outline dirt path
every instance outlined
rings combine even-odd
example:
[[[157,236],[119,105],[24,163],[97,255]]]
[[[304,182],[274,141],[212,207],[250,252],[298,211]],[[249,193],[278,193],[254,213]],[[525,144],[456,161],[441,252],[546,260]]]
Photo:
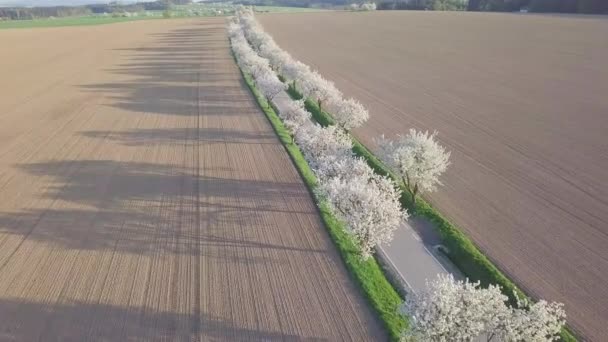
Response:
[[[228,341],[381,340],[386,338],[343,266],[319,220],[309,194],[265,118],[251,98],[230,55],[223,19],[191,21],[179,20],[136,22],[93,27],[0,31],[0,41],[11,48],[0,54],[0,241],[0,339],[25,341],[144,340],[164,339]]]
[[[511,276],[535,295],[565,302],[569,320],[589,337],[599,341],[608,336],[608,197],[608,96],[607,42],[608,20],[601,16],[547,16],[483,13],[387,11],[372,13],[271,14],[258,17],[280,45],[306,63],[317,68],[348,95],[356,97],[369,107],[372,119],[355,134],[373,148],[373,138],[382,134],[404,133],[411,127],[439,131],[441,140],[452,152],[453,163],[444,179],[445,186],[430,198],[437,207],[467,231],[477,244]]]

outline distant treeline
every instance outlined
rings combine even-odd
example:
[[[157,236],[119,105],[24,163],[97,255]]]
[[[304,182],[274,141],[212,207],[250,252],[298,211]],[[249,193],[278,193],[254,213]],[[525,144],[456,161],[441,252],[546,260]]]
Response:
[[[469,0],[467,9],[471,11],[511,11],[528,10],[532,12],[545,12],[568,13],[595,13],[597,14],[608,13],[608,0]]]
[[[376,0],[378,10],[458,10],[511,12],[518,11],[568,13],[608,14],[608,0],[391,0]],[[188,4],[193,0],[159,0],[152,2],[144,2],[129,4],[121,4],[114,2],[106,4],[98,4],[79,6],[33,7],[34,8],[18,7],[0,8],[0,20],[17,20],[56,17],[79,16],[94,14],[151,11],[163,11],[169,9],[172,4]],[[370,0],[241,0],[234,2],[246,5],[265,5],[299,7],[319,7],[346,6],[352,3],[368,2]]]
[[[434,10],[432,9],[451,10],[485,11],[508,12],[521,11],[540,12],[569,13],[608,14],[608,0],[467,0],[414,0],[384,1],[380,0],[378,3],[378,9],[391,10],[395,9],[414,10]]]
[[[238,0],[233,2],[234,4],[248,6],[277,6],[296,7],[300,8],[321,7],[328,7],[342,5],[347,5],[352,3],[356,1],[338,0]]]
[[[87,15],[92,13],[90,8],[83,6],[74,7],[60,6],[55,7],[45,7],[23,8],[0,8],[0,18],[14,20],[19,20],[39,18],[55,17],[78,16]]]
[[[400,1],[379,1],[377,4],[377,10],[466,10],[467,6],[467,0],[402,0]]]
[[[106,4],[97,4],[82,6],[67,6],[45,7],[34,7],[30,8],[22,7],[10,7],[4,8],[0,7],[0,19],[11,20],[19,20],[54,17],[82,16],[91,14],[112,13],[151,11],[162,11],[167,9],[173,4],[187,4],[193,2],[190,0],[159,0],[159,1],[128,4],[120,4],[113,2]]]
[[[567,13],[608,14],[608,0],[377,0],[371,1],[376,2],[378,10],[457,10],[480,11],[512,12],[519,11]],[[265,5],[299,7],[315,7],[344,6],[354,3],[359,3],[368,2],[368,0],[239,0],[234,3],[240,3],[246,5]]]
[[[90,8],[92,12],[97,14],[102,13],[130,12],[152,11],[155,10],[165,10],[170,7],[171,3],[166,1],[156,1],[154,2],[144,2],[129,4],[120,4],[116,3],[102,4],[87,5],[86,7]]]

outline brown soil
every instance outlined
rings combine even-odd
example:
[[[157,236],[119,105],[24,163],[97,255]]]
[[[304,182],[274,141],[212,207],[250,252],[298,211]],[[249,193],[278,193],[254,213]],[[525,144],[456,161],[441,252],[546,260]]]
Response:
[[[436,206],[465,230],[492,260],[533,295],[565,302],[570,322],[588,338],[599,341],[608,336],[608,156],[608,46],[606,38],[608,19],[600,17],[469,13],[409,12],[378,12],[374,13],[333,13],[262,15],[259,19],[281,46],[306,63],[317,68],[348,95],[358,98],[369,107],[372,119],[355,134],[373,148],[372,139],[380,134],[404,133],[410,128],[438,130],[440,139],[452,152],[452,165],[443,180],[446,185],[429,197]]]
[[[311,198],[289,158],[247,90],[229,52],[224,19],[201,20],[159,20],[87,27],[0,31],[0,40],[5,48],[0,55],[0,293],[0,339],[25,341],[146,340],[276,341],[317,340],[381,340],[387,338],[343,266],[320,220]]]

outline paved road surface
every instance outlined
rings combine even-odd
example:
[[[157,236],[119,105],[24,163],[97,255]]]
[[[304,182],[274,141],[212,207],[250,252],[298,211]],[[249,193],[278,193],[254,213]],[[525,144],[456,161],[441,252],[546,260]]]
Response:
[[[571,323],[589,338],[600,341],[608,335],[608,144],[608,68],[607,19],[600,16],[549,16],[485,13],[379,11],[375,13],[264,14],[259,16],[261,22],[282,47],[335,82],[346,95],[356,97],[370,109],[372,119],[355,133],[367,145],[374,148],[372,139],[383,133],[389,135],[406,132],[411,127],[439,131],[439,138],[452,152],[452,165],[443,179],[445,186],[429,198],[442,212],[465,230],[490,258],[533,295],[564,302]]]
[[[410,221],[401,225],[395,232],[393,241],[389,244],[382,246],[385,255],[398,271],[405,282],[410,291],[419,292],[425,290],[427,282],[436,278],[438,274],[452,273],[459,279],[461,274],[448,263],[446,258],[442,258],[434,248],[439,241],[432,239],[429,241],[424,239],[420,231],[414,229],[413,225],[420,229],[430,230],[430,227],[425,227],[424,223],[417,219],[410,219]]]
[[[385,340],[385,334],[351,280],[320,221],[311,198],[271,127],[246,90],[230,55],[223,19],[193,21],[160,20],[87,27],[0,31],[0,40],[5,48],[0,55],[0,251],[0,340],[34,341],[135,340],[283,341],[326,340]]]
[[[382,256],[391,266],[391,272],[395,273],[405,292],[425,290],[427,280],[435,279],[438,274],[451,272],[458,278],[462,277],[460,272],[444,257],[435,252],[433,248],[439,244],[440,240],[427,221],[417,218],[411,218],[407,222],[403,222],[399,228],[395,230],[393,242],[380,246]],[[282,92],[273,99],[274,106],[280,111],[285,108],[292,100],[286,92]]]

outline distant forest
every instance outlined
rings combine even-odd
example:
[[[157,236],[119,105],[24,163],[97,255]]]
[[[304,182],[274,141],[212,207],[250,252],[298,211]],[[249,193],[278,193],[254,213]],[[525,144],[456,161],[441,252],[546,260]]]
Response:
[[[110,13],[136,12],[158,10],[166,10],[173,4],[184,4],[191,3],[191,0],[161,0],[152,2],[144,2],[129,4],[121,4],[114,2],[106,4],[97,4],[81,6],[67,6],[45,7],[0,7],[0,20],[20,20],[55,17],[81,16],[95,14]]]
[[[55,17],[78,16],[90,14],[92,13],[90,8],[82,6],[75,7],[61,6],[55,7],[36,7],[32,8],[20,7],[0,7],[0,19],[9,20],[21,20],[39,18]]]
[[[377,0],[372,2],[376,3],[379,10],[457,10],[480,11],[511,12],[519,11],[540,12],[565,13],[608,14],[608,0],[391,0]],[[272,5],[302,7],[315,7],[344,6],[354,3],[370,2],[367,0],[242,0],[237,2],[248,5]]]
[[[375,0],[379,10],[457,10],[511,12],[519,11],[540,12],[565,13],[608,14],[608,0]],[[138,12],[156,10],[166,10],[173,4],[184,4],[191,3],[191,0],[160,0],[152,2],[144,2],[129,4],[121,4],[114,2],[107,4],[97,4],[82,6],[30,7],[0,7],[0,20],[17,20],[56,17],[79,16],[106,13]],[[367,0],[242,0],[235,2],[247,5],[266,5],[300,7],[327,7],[344,6],[354,3],[371,2]]]
[[[472,11],[507,11],[507,12],[523,10],[527,10],[531,12],[577,13],[597,14],[608,13],[608,0],[469,0],[467,10]]]

